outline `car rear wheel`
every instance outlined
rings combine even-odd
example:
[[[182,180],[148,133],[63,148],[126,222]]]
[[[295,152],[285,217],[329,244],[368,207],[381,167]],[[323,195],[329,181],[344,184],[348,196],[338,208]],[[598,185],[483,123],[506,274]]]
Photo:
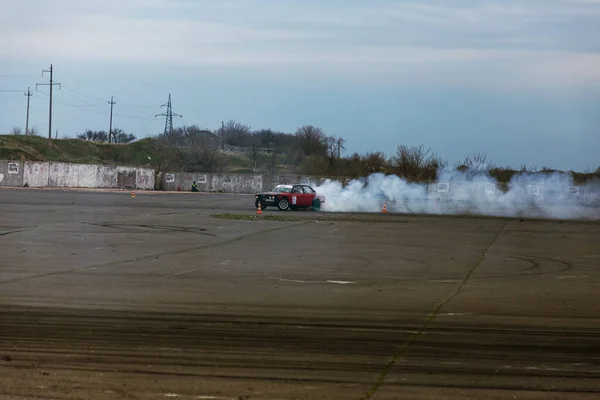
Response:
[[[313,200],[311,208],[312,211],[319,211],[321,207],[321,203],[320,199],[317,198]]]
[[[279,200],[277,206],[278,204],[278,209],[282,211],[285,211],[290,209],[290,206],[288,200],[285,198],[283,198]]]

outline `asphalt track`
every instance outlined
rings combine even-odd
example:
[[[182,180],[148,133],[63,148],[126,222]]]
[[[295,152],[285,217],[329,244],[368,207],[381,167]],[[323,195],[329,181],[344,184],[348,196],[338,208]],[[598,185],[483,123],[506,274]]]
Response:
[[[214,214],[232,212],[254,214],[252,196],[187,194],[115,193],[21,189],[0,191],[0,399],[391,399],[599,399],[600,393],[600,223],[489,218],[386,215],[356,215],[354,221],[332,221],[320,213],[265,211],[266,215],[307,216],[307,221],[238,221],[213,218]]]

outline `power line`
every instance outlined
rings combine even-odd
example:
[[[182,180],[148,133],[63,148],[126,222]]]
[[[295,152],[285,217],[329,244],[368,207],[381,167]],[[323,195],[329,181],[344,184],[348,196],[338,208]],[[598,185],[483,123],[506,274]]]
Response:
[[[155,117],[154,114],[148,116],[132,115],[124,114],[117,112],[114,114],[123,118],[136,119],[140,119],[145,120],[149,119],[154,120]]]
[[[93,104],[88,101],[81,98],[69,92],[78,93],[82,95],[92,99],[97,99],[93,96],[87,95],[77,91],[68,88],[63,85],[64,93],[69,96],[76,100],[85,104],[77,107],[92,107],[96,108],[105,112],[109,112],[109,110],[103,107]],[[155,115],[147,116],[136,115],[130,114],[125,114],[114,111],[113,115],[125,118],[138,119],[144,119],[153,118]],[[153,108],[157,108],[156,104],[152,106],[148,105],[132,105],[123,103],[119,103],[120,105],[125,106],[134,107]]]
[[[86,103],[87,104],[75,104],[66,101],[58,97],[53,100],[70,107],[76,108],[81,110],[100,115],[107,115],[105,114],[111,110]],[[146,116],[139,116],[122,114],[115,111],[113,116],[118,116],[124,118],[146,120],[154,120],[154,114]],[[42,92],[38,92],[47,97],[49,96],[46,93]],[[74,96],[73,99],[80,101],[82,101]],[[64,90],[62,93],[67,94]]]
[[[0,78],[22,79],[34,79],[38,78],[38,76],[26,75],[16,75],[4,74],[0,74]]]
[[[155,105],[137,105],[124,103],[120,103],[122,106],[134,108],[156,108],[159,106]]]
[[[54,99],[54,100],[62,104],[66,105],[70,107],[81,109],[82,111],[86,111],[92,113],[105,116],[106,115],[106,111],[100,111],[93,109],[89,108],[93,106],[83,105],[78,105],[70,103],[62,99],[58,98]],[[44,96],[49,97],[46,93],[42,92],[38,92]]]
[[[87,100],[86,100],[67,92],[72,92],[77,94],[77,95],[89,98],[104,104],[105,100],[99,98],[74,89],[63,84],[64,93],[65,93],[77,100],[90,105],[91,106],[96,106],[91,103]],[[124,103],[119,103],[121,106],[135,108],[158,108],[158,105],[144,105]],[[126,115],[115,112],[114,115],[118,115],[123,116],[129,118],[148,118],[146,117],[136,116],[130,115]],[[105,110],[104,108],[99,107],[97,108]]]
[[[11,99],[20,98],[20,95],[12,95],[14,96],[1,97],[0,100],[6,100]]]
[[[103,103],[106,101],[103,99],[101,99],[97,97],[81,92],[69,87],[65,86],[65,88],[69,90],[85,97],[87,97],[98,101]]]
[[[96,108],[103,111],[103,112],[107,112],[108,110],[95,104],[93,104],[76,96],[72,94],[67,91],[63,91],[63,93],[72,98],[84,104],[85,105],[77,105],[77,107],[91,107]]]
[[[44,85],[48,85],[50,89],[49,104],[49,124],[48,139],[52,140],[52,102],[53,86],[57,84],[60,88],[61,87],[61,83],[54,83],[53,80],[53,67],[51,63],[50,65],[50,69],[48,70],[43,70],[42,73],[42,77],[45,71],[50,73],[50,79],[49,83],[41,83],[36,84],[36,89],[37,91],[37,86]]]

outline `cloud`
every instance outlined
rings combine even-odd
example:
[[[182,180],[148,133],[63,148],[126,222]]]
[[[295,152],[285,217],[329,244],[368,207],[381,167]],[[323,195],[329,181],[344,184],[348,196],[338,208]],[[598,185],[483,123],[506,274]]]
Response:
[[[513,82],[517,85],[579,85],[600,84],[598,50],[595,39],[600,33],[600,29],[595,22],[600,15],[600,2],[588,0],[558,0],[483,2],[450,0],[422,2],[335,0],[326,2],[310,0],[301,3],[285,0],[275,2],[264,0],[169,0],[91,0],[84,2],[72,0],[56,0],[52,2],[11,0],[4,7],[0,22],[0,57],[6,60],[28,59],[46,63],[50,60],[65,62],[148,64],[193,67],[265,68],[283,73],[290,69],[308,74],[330,74],[366,81],[464,83]]]

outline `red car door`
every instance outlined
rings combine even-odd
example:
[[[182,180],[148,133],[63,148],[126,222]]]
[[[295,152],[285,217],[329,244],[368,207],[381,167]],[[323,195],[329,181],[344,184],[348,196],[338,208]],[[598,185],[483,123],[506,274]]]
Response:
[[[302,196],[303,192],[300,186],[296,185],[292,187],[291,194],[291,204],[289,204],[293,207],[300,207],[302,202]]]
[[[307,185],[303,185],[303,188],[305,200],[305,207],[311,207],[313,201],[316,196],[316,192],[309,186]]]
[[[295,207],[308,207],[312,204],[312,200],[311,195],[306,193],[301,185],[295,185],[292,190],[291,197],[292,195],[291,201],[291,205]]]

